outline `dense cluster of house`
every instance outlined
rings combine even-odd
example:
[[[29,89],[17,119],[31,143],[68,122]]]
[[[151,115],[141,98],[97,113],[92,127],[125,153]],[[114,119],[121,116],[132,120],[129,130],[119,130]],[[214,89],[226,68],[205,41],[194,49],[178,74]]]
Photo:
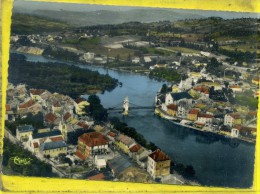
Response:
[[[164,176],[170,174],[170,158],[160,150],[152,151],[145,148],[140,145],[133,139],[110,127],[106,127],[102,132],[91,130],[87,130],[93,125],[93,121],[89,118],[85,117],[84,107],[90,105],[84,98],[73,99],[67,96],[56,93],[50,93],[49,91],[41,89],[29,89],[24,85],[19,85],[15,86],[9,83],[7,93],[6,120],[14,121],[18,118],[26,118],[30,112],[32,114],[42,113],[44,118],[44,127],[35,129],[31,124],[19,125],[16,130],[16,139],[21,142],[23,146],[37,156],[51,158],[56,158],[63,154],[67,155],[69,145],[67,141],[69,132],[74,132],[78,129],[84,129],[87,131],[78,137],[78,141],[74,155],[80,161],[94,160],[95,164],[98,169],[104,168],[108,165],[115,176],[121,173],[129,167],[133,166],[126,158],[117,156],[107,157],[105,156],[114,152],[111,148],[116,148],[129,157],[142,169],[147,169],[147,172],[154,178]]]
[[[166,118],[181,121],[181,123],[197,128],[214,132],[222,132],[233,137],[238,137],[255,138],[256,134],[256,125],[257,111],[250,111],[248,107],[243,106],[233,105],[231,103],[222,101],[213,100],[209,97],[210,91],[213,85],[215,91],[221,90],[226,87],[223,82],[214,79],[210,79],[198,82],[198,80],[202,77],[202,73],[190,73],[188,78],[177,85],[173,85],[168,93],[161,93],[157,95],[155,100],[161,114]],[[242,86],[230,82],[228,87],[231,89],[234,96],[235,94],[251,88],[245,84]]]

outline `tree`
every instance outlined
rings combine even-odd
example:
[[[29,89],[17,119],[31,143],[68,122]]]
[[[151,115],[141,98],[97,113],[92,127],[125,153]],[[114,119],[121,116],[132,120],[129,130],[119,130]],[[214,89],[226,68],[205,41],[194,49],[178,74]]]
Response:
[[[166,84],[163,84],[161,89],[160,93],[164,94],[168,92],[168,88]]]

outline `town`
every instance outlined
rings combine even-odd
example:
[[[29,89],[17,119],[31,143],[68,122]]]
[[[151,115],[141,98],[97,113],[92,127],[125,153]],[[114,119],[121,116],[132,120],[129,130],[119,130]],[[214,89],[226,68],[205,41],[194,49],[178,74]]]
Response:
[[[259,34],[255,31],[259,26],[259,19],[245,18],[225,20],[219,17],[180,20],[173,22],[167,21],[145,22],[129,22],[118,24],[93,25],[77,27],[71,26],[63,22],[18,13],[13,16],[11,43],[11,55],[9,63],[9,83],[7,89],[5,128],[5,149],[3,161],[4,173],[28,176],[44,176],[79,179],[125,181],[135,182],[200,185],[193,166],[181,163],[140,134],[133,128],[110,114],[96,94],[109,93],[118,86],[134,93],[137,85],[151,86],[140,82],[133,86],[125,86],[121,81],[111,77],[109,70],[143,76],[153,81],[160,81],[161,87],[156,88],[157,92],[154,96],[135,93],[145,98],[155,99],[153,105],[155,114],[178,126],[198,131],[203,134],[211,134],[254,145],[257,131],[257,109],[259,94],[259,47],[255,41]],[[30,168],[26,165],[17,167],[12,159],[17,156],[23,158],[32,158]],[[40,56],[47,60],[57,60],[51,63],[39,61],[33,62],[26,60],[26,55]],[[105,71],[104,76],[91,70],[85,74],[85,67],[102,67]],[[127,97],[122,108],[123,117],[127,117],[130,111]],[[41,29],[36,29],[29,25],[38,22],[42,24]],[[36,170],[36,166],[45,166],[43,171]],[[154,130],[159,127],[149,124]],[[24,24],[24,20],[32,21]],[[49,26],[55,26],[52,30]]]
[[[114,180],[140,182],[154,182],[154,181],[174,184],[195,183],[185,180],[180,174],[171,174],[171,160],[164,152],[159,149],[152,151],[140,145],[132,138],[116,130],[111,123],[102,123],[96,124],[94,120],[85,113],[90,104],[86,99],[80,98],[74,100],[68,96],[56,93],[52,93],[43,89],[27,89],[25,85],[21,84],[16,86],[10,83],[7,92],[6,117],[6,122],[5,137],[11,142],[20,146],[24,149],[29,151],[40,160],[50,164],[52,168],[52,172],[57,173],[59,177],[76,178],[86,178],[92,180]],[[12,157],[7,158],[7,165],[15,171],[15,169],[12,165]],[[27,175],[25,170],[24,175]]]

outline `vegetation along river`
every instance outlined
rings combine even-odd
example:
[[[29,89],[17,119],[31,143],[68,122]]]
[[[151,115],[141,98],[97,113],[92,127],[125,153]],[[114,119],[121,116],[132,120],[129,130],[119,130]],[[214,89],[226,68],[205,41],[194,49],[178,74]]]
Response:
[[[228,187],[251,187],[253,179],[255,145],[247,143],[210,135],[180,126],[169,122],[154,115],[152,110],[130,110],[129,116],[124,118],[117,112],[111,112],[110,115],[119,117],[130,126],[135,128],[140,133],[149,141],[151,141],[161,148],[165,152],[174,160],[185,165],[192,165],[195,170],[197,178],[202,185]],[[80,67],[98,71],[103,74],[107,73],[112,77],[117,79],[123,84],[121,88],[119,86],[112,91],[99,94],[102,103],[106,108],[116,106],[122,103],[125,97],[128,96],[130,103],[145,106],[152,106],[154,102],[154,98],[163,83],[152,79],[146,76],[132,73],[109,70],[102,67],[97,67],[80,65]],[[56,60],[47,59],[41,56],[30,55],[26,54],[27,60],[44,62]]]

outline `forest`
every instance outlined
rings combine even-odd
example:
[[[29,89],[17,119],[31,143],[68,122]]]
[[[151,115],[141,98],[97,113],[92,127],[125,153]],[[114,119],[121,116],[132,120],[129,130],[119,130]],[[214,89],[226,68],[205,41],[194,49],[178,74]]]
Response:
[[[118,80],[112,78],[108,75],[104,75],[100,74],[96,71],[92,71],[87,69],[82,69],[78,67],[73,65],[69,65],[61,63],[55,63],[49,62],[47,63],[26,61],[25,56],[18,54],[11,54],[9,65],[9,81],[14,84],[25,83],[28,87],[33,88],[45,89],[51,92],[55,92],[63,94],[68,95],[73,98],[77,98],[79,96],[83,94],[90,94],[94,92],[103,91],[110,91],[114,89],[118,84]]]

